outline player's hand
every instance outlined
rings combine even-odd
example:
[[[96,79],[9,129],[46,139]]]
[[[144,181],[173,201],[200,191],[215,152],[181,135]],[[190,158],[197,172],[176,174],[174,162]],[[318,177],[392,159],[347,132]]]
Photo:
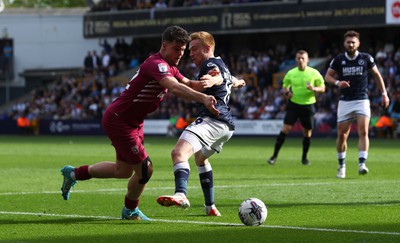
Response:
[[[388,108],[390,102],[389,98],[387,94],[383,94],[385,95],[382,95],[382,107],[387,108]]]
[[[207,74],[205,75],[203,75],[199,80],[200,83],[203,88],[208,88],[212,87],[215,83],[211,75]]]
[[[345,88],[349,88],[350,86],[350,82],[348,81],[339,81],[338,86],[338,87],[342,89]]]
[[[241,79],[238,79],[236,83],[235,88],[241,88],[245,86],[246,84],[245,80]]]
[[[206,95],[203,103],[210,112],[217,116],[219,116],[220,113],[219,110],[218,111],[214,105],[217,103],[216,98],[210,95],[207,95],[207,97]]]
[[[292,90],[287,90],[285,93],[285,97],[288,99],[290,99],[293,95],[294,94],[290,91]]]
[[[213,86],[215,85],[219,85],[223,83],[223,79],[221,75],[219,74],[213,76],[209,74],[205,74],[207,75],[203,75],[199,80],[203,82],[204,85],[203,86],[204,88],[208,88]]]
[[[311,84],[310,82],[307,82],[306,88],[311,91],[314,92],[314,88]]]

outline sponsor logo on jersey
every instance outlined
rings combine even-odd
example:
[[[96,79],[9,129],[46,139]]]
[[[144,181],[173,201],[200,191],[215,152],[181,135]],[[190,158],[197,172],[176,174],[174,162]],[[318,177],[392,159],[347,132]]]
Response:
[[[356,66],[354,67],[343,67],[342,72],[343,72],[343,76],[353,76],[362,75],[363,73],[363,66]]]

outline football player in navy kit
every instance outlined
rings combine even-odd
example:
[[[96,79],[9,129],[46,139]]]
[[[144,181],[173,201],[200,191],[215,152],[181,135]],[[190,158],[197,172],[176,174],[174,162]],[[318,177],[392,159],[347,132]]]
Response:
[[[163,206],[176,206],[184,208],[188,208],[190,204],[186,196],[187,190],[187,184],[190,172],[190,167],[188,161],[190,157],[194,154],[196,164],[204,197],[205,203],[204,207],[206,215],[211,216],[222,216],[214,204],[214,197],[213,174],[211,165],[208,159],[212,155],[221,151],[223,144],[229,140],[233,134],[235,127],[229,105],[228,105],[232,86],[239,88],[245,86],[245,81],[236,79],[231,74],[220,57],[214,57],[215,42],[213,36],[207,32],[202,31],[191,34],[189,46],[190,56],[195,64],[199,69],[199,78],[204,74],[209,74],[215,70],[222,78],[220,82],[204,90],[203,93],[214,96],[217,101],[216,107],[220,114],[214,115],[206,109],[204,105],[200,104],[200,114],[198,118],[184,130],[179,139],[172,152],[172,158],[174,166],[175,186],[175,195],[161,195],[156,201]]]
[[[360,36],[358,32],[351,30],[344,33],[344,41],[345,53],[339,54],[332,60],[325,76],[325,82],[336,85],[340,90],[340,97],[338,105],[337,120],[337,139],[336,143],[339,166],[337,178],[346,178],[346,167],[345,162],[347,147],[347,140],[353,120],[355,119],[357,124],[359,141],[358,142],[358,150],[359,164],[358,171],[360,175],[365,175],[369,171],[365,164],[368,156],[369,142],[368,132],[371,114],[370,103],[368,95],[368,73],[371,72],[376,83],[382,94],[382,107],[387,108],[389,104],[389,100],[383,79],[375,63],[373,58],[370,54],[358,51],[360,44]]]

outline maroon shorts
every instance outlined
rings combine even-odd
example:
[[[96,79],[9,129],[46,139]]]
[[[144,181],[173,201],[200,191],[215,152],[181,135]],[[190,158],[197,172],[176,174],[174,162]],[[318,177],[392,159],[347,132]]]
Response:
[[[114,114],[105,111],[102,122],[103,128],[106,134],[109,138],[116,151],[116,159],[126,162],[130,164],[138,164],[145,160],[148,156],[143,144],[144,140],[143,121],[140,122],[136,125],[131,125],[124,122],[119,119],[119,117]]]

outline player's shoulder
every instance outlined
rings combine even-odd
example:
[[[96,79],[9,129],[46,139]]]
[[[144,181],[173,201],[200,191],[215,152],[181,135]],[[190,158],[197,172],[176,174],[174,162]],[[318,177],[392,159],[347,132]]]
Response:
[[[346,59],[346,57],[345,53],[339,53],[332,59],[335,60],[341,60]]]
[[[320,74],[320,71],[317,69],[313,67],[307,66],[306,70],[310,73],[315,74]]]
[[[145,60],[143,64],[146,65],[152,65],[160,63],[167,63],[161,56],[159,53],[155,53],[157,54],[154,54],[150,56]]]
[[[374,59],[370,53],[365,52],[361,52],[359,53],[360,57],[360,58],[368,60],[371,62],[374,62]]]
[[[210,59],[206,60],[202,63],[202,67],[208,70],[211,69],[215,68],[220,66],[222,62],[222,59],[218,58],[208,58]]]
[[[173,67],[172,67],[163,59],[159,53],[157,53],[150,56],[143,62],[141,66],[140,65],[141,70],[147,70],[151,72],[155,72],[155,70],[157,70],[161,73],[166,73],[174,71]]]
[[[364,52],[360,52],[359,55],[359,63],[361,63],[365,64],[365,63],[371,67],[375,66],[376,64],[374,58],[370,53]]]
[[[287,73],[288,74],[292,74],[298,72],[299,72],[299,70],[297,66],[295,67],[294,67],[288,70]]]

